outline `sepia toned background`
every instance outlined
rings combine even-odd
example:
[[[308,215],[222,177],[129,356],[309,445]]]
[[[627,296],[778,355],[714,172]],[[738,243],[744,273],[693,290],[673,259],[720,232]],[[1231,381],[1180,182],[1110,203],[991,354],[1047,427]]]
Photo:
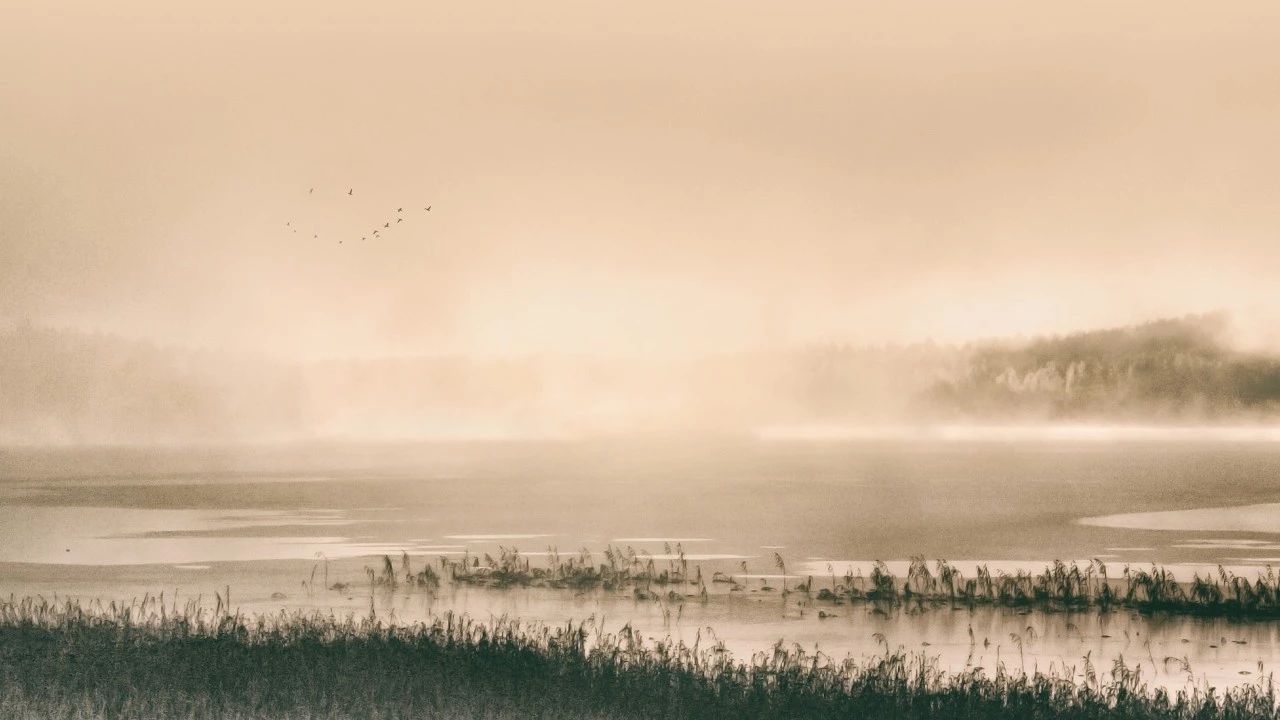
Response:
[[[20,3],[5,0],[0,18],[0,328],[34,327],[159,344],[176,352],[234,353],[212,362],[254,403],[262,383],[279,388],[259,363],[306,363],[311,376],[338,362],[445,356],[523,367],[479,382],[497,394],[528,376],[546,405],[546,366],[580,379],[582,358],[607,358],[617,392],[620,407],[665,391],[674,397],[658,417],[688,409],[665,369],[724,353],[757,353],[826,344],[942,343],[1082,330],[1220,310],[1231,313],[1229,341],[1242,348],[1274,348],[1276,245],[1280,109],[1280,9],[1273,3],[777,2],[436,2]],[[301,395],[341,405],[344,387],[387,372],[373,368]],[[374,242],[358,238],[405,206],[407,221]],[[682,368],[681,387],[707,384]]]

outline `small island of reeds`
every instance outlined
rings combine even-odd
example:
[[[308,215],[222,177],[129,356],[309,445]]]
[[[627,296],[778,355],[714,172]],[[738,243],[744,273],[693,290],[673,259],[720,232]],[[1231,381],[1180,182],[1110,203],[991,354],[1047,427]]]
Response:
[[[1113,610],[1266,620],[1280,618],[1280,576],[1268,565],[1252,579],[1221,568],[1181,583],[1171,570],[1154,564],[1147,568],[1124,565],[1116,575],[1098,558],[1085,563],[1054,561],[1039,571],[992,572],[987,565],[979,564],[970,578],[945,559],[929,563],[922,556],[911,559],[905,579],[895,576],[884,561],[875,561],[866,575],[856,572],[799,577],[788,575],[785,560],[776,552],[769,562],[779,575],[752,583],[744,561],[741,576],[717,570],[709,574],[686,559],[681,545],[668,546],[660,560],[629,548],[607,547],[600,562],[587,548],[568,556],[548,547],[545,563],[535,564],[516,548],[500,548],[498,554],[464,555],[458,559],[440,556],[437,569],[428,564],[415,572],[409,555],[402,554],[399,569],[389,556],[383,556],[380,570],[366,568],[369,587],[437,589],[443,582],[497,589],[531,587],[630,593],[636,600],[709,601],[712,586],[729,593],[750,590],[801,596],[807,604],[866,604],[882,608],[974,607],[985,606],[1052,611]]]

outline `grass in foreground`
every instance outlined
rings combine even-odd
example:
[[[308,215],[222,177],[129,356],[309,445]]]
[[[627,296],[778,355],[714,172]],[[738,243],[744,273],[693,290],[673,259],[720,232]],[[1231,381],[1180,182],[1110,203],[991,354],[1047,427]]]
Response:
[[[1146,689],[1138,673],[1119,664],[1105,674],[1085,665],[1083,683],[1059,676],[1005,672],[946,674],[924,656],[890,652],[866,662],[838,661],[779,646],[746,662],[736,662],[717,644],[646,644],[636,632],[601,633],[590,624],[550,628],[501,619],[483,623],[447,614],[428,624],[401,625],[312,614],[248,617],[150,598],[126,607],[20,600],[0,603],[0,717],[9,718],[713,718],[1046,718],[1184,718],[1197,720],[1279,718],[1271,678],[1221,694],[1201,689],[1171,695]]]

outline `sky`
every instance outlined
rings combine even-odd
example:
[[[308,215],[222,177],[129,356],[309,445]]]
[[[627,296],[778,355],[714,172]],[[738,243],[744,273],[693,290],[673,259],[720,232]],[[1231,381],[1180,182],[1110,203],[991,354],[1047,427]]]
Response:
[[[0,0],[0,319],[104,331],[165,342],[304,358],[439,353],[490,355],[535,353],[680,354],[813,342],[885,343],[1051,333],[1220,309],[1269,316],[1278,309],[1280,202],[1280,4],[1273,2],[925,2],[589,1],[228,2]],[[401,207],[406,221],[379,238],[360,241]]]

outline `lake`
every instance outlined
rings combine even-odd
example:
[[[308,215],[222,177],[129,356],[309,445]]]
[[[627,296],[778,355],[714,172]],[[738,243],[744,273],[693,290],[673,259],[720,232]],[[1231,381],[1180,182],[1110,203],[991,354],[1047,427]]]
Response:
[[[1280,657],[1277,623],[1144,617],[1127,613],[1019,613],[998,609],[883,614],[843,605],[825,619],[796,599],[763,590],[786,571],[792,584],[813,575],[816,588],[829,576],[882,559],[901,577],[910,556],[949,559],[968,574],[979,561],[994,569],[1040,569],[1048,560],[1101,560],[1113,568],[1158,562],[1185,578],[1223,564],[1249,577],[1280,561],[1280,446],[1268,440],[1130,438],[1113,442],[1087,438],[1011,439],[802,438],[774,435],[758,438],[570,440],[517,442],[339,444],[183,449],[7,449],[0,455],[0,592],[125,599],[162,591],[209,598],[229,587],[237,605],[258,613],[294,607],[390,613],[407,620],[450,609],[554,622],[595,616],[612,628],[631,621],[653,636],[692,640],[709,627],[738,656],[766,649],[780,639],[834,655],[874,653],[885,643],[936,655],[946,667],[1081,667],[1085,654],[1101,669],[1117,656],[1144,667],[1144,677],[1175,687],[1191,676],[1218,686],[1254,680]],[[747,592],[715,594],[708,603],[637,602],[628,594],[448,587],[438,593],[370,591],[362,569],[405,551],[415,565],[516,546],[536,564],[550,547],[565,553],[627,545],[663,560],[678,545],[690,563],[747,577]],[[338,580],[358,586],[343,593],[323,589]]]

